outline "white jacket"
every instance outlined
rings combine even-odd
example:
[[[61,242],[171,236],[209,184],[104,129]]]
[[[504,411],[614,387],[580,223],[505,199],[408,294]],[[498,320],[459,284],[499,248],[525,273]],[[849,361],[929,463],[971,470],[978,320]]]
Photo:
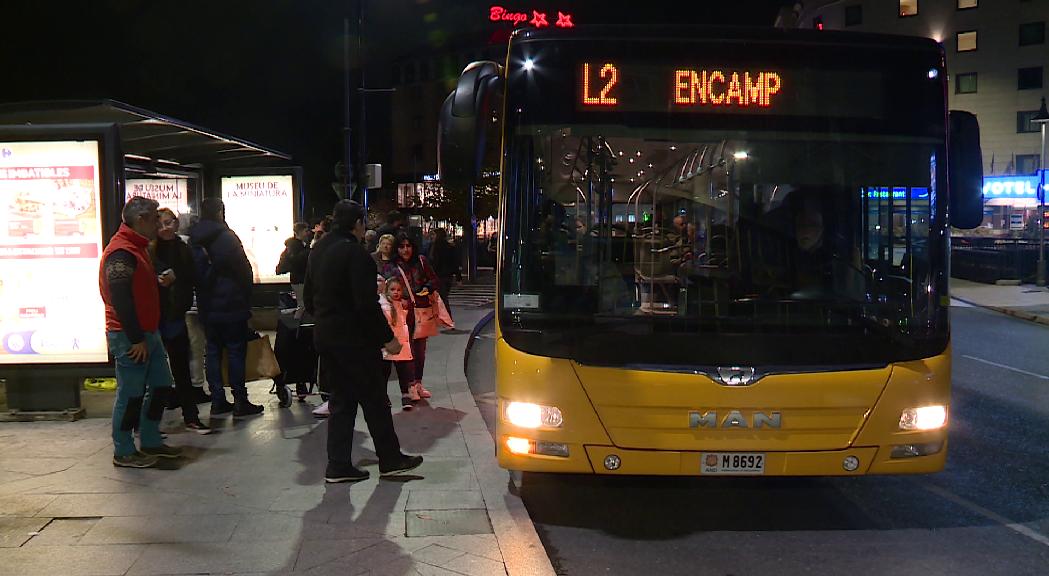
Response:
[[[396,355],[390,355],[383,349],[383,359],[391,361],[409,361],[413,359],[411,348],[411,342],[409,329],[407,323],[407,312],[403,308],[398,311],[396,324],[392,319],[392,304],[383,294],[379,294],[379,299],[380,305],[386,317],[388,323],[395,336],[402,346],[401,352]]]

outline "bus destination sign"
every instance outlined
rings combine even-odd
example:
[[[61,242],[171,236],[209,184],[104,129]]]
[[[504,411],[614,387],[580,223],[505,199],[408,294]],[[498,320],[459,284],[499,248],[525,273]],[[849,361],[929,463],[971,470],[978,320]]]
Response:
[[[785,89],[782,73],[769,70],[734,69],[723,67],[697,68],[678,67],[666,69],[667,73],[662,82],[666,88],[662,103],[671,108],[682,110],[699,108],[722,107],[741,109],[754,108],[774,108],[777,98]],[[625,79],[619,66],[614,62],[587,63],[582,64],[579,79],[579,105],[584,108],[602,107],[617,110],[624,96],[622,86]],[[622,101],[624,108],[637,109],[636,102]],[[645,104],[652,104],[650,94],[644,94]]]

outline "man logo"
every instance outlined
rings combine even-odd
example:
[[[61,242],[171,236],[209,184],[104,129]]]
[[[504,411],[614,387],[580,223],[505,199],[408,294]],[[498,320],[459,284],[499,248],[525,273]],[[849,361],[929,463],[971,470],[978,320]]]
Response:
[[[753,367],[744,367],[735,366],[731,367],[718,367],[715,379],[720,383],[727,386],[747,386],[756,382],[761,377],[756,377],[755,370]]]
[[[705,412],[693,411],[689,412],[689,427],[693,429],[700,428],[715,428],[730,429],[734,428],[745,429],[759,429],[765,427],[776,429],[781,428],[781,412],[775,411],[767,414],[762,412],[753,412],[752,419],[748,420],[739,410],[732,410],[725,417],[719,421],[717,411],[713,410]]]

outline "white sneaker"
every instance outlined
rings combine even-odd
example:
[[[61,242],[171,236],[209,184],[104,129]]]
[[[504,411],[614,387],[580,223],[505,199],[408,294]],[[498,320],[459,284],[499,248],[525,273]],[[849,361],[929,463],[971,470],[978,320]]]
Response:
[[[408,394],[410,400],[414,402],[415,401],[419,401],[421,398],[418,388],[418,384],[414,384],[409,387]]]
[[[325,418],[330,416],[329,403],[326,401],[312,411],[312,412],[315,417],[321,418]]]

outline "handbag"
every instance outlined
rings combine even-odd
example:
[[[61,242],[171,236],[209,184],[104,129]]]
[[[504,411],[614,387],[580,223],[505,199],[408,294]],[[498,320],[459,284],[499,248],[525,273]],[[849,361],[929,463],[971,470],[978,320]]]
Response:
[[[450,312],[439,293],[434,293],[431,297],[436,300],[434,305],[437,309],[437,320],[448,329],[455,329],[455,323],[451,316]]]
[[[413,305],[413,309],[415,317],[415,326],[412,335],[412,339],[420,339],[435,336],[439,333],[436,314],[435,306],[425,307],[418,307],[416,304],[416,298],[410,282],[402,269],[399,265],[397,268],[404,282],[405,290],[409,295]],[[432,298],[439,295],[433,292],[430,296],[432,303]]]
[[[246,345],[245,378],[246,382],[276,377],[282,373],[269,339],[269,335],[259,335],[258,337],[247,341]],[[224,349],[222,360],[222,369],[223,385],[229,387],[228,374],[228,354]]]

